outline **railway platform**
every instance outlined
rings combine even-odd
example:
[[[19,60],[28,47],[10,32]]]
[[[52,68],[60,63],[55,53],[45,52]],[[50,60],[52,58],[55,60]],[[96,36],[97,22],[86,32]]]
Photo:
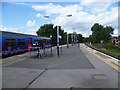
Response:
[[[119,78],[119,63],[120,62],[115,59],[100,53],[88,47],[83,44],[81,44],[79,48],[78,48],[77,44],[73,46],[69,46],[71,47],[67,49],[65,45],[62,49],[62,54],[58,57],[56,53],[57,51],[55,47],[53,50],[53,56],[51,57],[49,53],[46,52],[46,57],[42,58],[43,59],[38,58],[30,57],[27,55],[22,57],[22,56],[13,60],[6,60],[2,65],[2,85],[4,89],[7,88],[18,88],[21,90],[28,90],[34,88],[36,88],[41,89],[39,88],[47,89],[54,88],[59,89],[76,90],[119,90]]]

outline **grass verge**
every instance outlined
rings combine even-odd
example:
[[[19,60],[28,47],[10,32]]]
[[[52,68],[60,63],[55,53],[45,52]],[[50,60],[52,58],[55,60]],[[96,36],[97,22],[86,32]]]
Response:
[[[111,43],[104,43],[102,44],[92,44],[91,46],[101,51],[111,55],[120,59],[120,48],[116,47]]]

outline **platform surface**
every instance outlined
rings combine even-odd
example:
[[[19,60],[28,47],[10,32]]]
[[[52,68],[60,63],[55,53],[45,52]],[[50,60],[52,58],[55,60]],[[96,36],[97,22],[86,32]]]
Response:
[[[62,50],[62,55],[61,55],[58,57],[56,53],[57,51],[55,48],[53,51],[53,57],[50,57],[50,53],[48,52],[46,53],[46,57],[42,59],[37,58],[33,58],[25,57],[18,60],[11,61],[9,62],[3,63],[3,88],[70,88],[68,89],[72,88],[74,90],[80,90],[76,88],[91,88],[91,90],[97,88],[118,88],[118,71],[117,71],[105,63],[97,57],[92,54],[89,52],[81,45],[79,49],[77,45],[73,45],[75,46],[70,46],[70,48],[63,47]]]

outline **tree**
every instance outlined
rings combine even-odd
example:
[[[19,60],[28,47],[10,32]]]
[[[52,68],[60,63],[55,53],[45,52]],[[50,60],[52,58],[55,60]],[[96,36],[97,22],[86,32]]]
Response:
[[[94,43],[100,43],[100,42],[102,38],[103,26],[101,25],[98,24],[100,23],[95,23],[91,28],[92,34],[92,38]]]
[[[82,35],[83,34],[77,34],[77,38],[79,43],[83,43],[83,39],[84,39]]]
[[[61,29],[61,26],[59,26],[59,35],[63,38],[59,39],[60,43],[60,45],[68,43],[67,42],[67,33],[63,31],[65,30]],[[55,33],[54,33],[56,37],[56,40],[57,40],[57,31],[56,33],[57,29],[57,25],[54,29]],[[57,42],[57,41],[56,41],[56,42]]]
[[[69,33],[68,35],[68,39],[69,41],[67,42],[72,43],[72,33]]]
[[[111,26],[105,26],[107,27],[103,28],[103,34],[102,32],[103,36],[104,37],[102,37],[104,42],[109,42],[109,39],[110,41],[114,30]]]
[[[38,36],[41,36],[50,37],[50,34],[51,36],[53,32],[54,34],[54,31],[53,24],[46,24],[42,26],[41,26],[36,33],[37,33]]]
[[[111,35],[112,35],[114,30],[111,26],[107,26],[105,27],[99,24],[100,23],[95,23],[91,28],[92,34],[91,39],[93,43],[100,43],[101,41],[106,42],[107,42],[111,39]]]
[[[55,27],[53,28],[54,25],[52,24],[46,24],[42,26],[41,26],[36,33],[37,33],[38,37],[39,36],[51,37],[49,36],[52,35],[52,42],[53,46],[56,46],[57,44],[57,27]],[[66,37],[67,39],[67,33],[63,31],[65,30],[62,30],[60,26],[59,25],[59,35],[63,37],[60,39],[60,44],[65,44],[67,40]]]

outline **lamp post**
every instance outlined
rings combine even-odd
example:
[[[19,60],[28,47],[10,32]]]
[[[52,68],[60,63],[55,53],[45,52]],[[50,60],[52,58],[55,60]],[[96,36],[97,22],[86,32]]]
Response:
[[[75,44],[75,32],[74,34],[74,46]]]
[[[61,55],[62,53],[62,40],[61,41]],[[62,39],[62,35],[61,37],[59,34],[59,38]]]
[[[51,41],[51,58],[52,56],[52,35],[50,35]]]
[[[69,48],[69,43],[68,38],[69,38],[67,33],[67,48]]]
[[[69,38],[67,33],[67,48],[69,48]],[[72,17],[71,13],[70,15],[67,15],[67,17]]]
[[[59,26],[57,26],[57,55],[59,56],[60,55],[59,52]],[[73,15],[69,14],[71,15],[66,15],[66,17],[71,17]],[[50,18],[50,16],[43,16],[46,18]]]
[[[59,57],[59,26],[57,26],[57,53]]]
[[[71,34],[72,45],[73,47],[73,34]]]
[[[74,43],[77,43],[77,32],[76,35],[76,42]]]
[[[76,44],[77,36],[76,37],[77,33],[75,31],[74,34],[74,44]]]
[[[78,49],[80,47],[79,42],[79,37],[77,37]]]
[[[72,47],[73,45],[74,43],[75,45],[75,38],[74,33],[73,31],[72,40]],[[74,30],[76,28],[72,28],[74,32]]]

